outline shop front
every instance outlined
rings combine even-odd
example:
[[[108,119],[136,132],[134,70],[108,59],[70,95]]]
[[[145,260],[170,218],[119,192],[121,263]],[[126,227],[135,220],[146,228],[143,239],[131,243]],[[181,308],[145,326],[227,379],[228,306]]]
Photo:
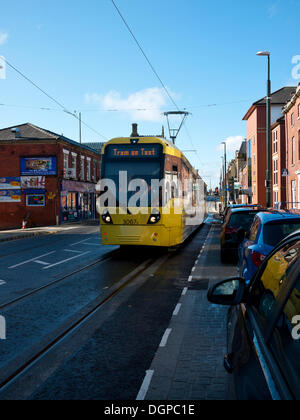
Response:
[[[62,181],[61,198],[61,217],[62,223],[78,221],[84,220],[95,219],[96,217],[96,197],[95,184],[80,182],[64,180]]]

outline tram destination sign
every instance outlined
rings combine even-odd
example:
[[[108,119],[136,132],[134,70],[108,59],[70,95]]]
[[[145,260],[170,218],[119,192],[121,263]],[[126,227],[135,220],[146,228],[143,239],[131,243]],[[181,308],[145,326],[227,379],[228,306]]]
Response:
[[[148,159],[159,158],[161,154],[161,145],[157,144],[143,144],[127,145],[122,144],[118,145],[109,145],[106,150],[106,157],[110,159],[134,159],[138,158],[139,159],[143,158]]]

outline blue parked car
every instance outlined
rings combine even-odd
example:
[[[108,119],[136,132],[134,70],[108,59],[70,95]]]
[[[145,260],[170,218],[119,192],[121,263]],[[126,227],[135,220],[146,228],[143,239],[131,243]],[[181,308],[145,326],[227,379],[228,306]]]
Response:
[[[269,210],[267,211],[261,212],[256,215],[250,230],[246,235],[245,239],[241,244],[239,248],[239,263],[238,265],[239,275],[245,279],[248,285],[264,260],[277,245],[282,240],[290,234],[300,228],[300,213],[281,210]]]

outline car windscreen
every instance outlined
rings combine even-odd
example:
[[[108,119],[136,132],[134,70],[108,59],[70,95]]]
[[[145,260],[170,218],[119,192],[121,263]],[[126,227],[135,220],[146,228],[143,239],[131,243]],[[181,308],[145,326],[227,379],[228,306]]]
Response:
[[[256,211],[251,211],[247,212],[233,213],[230,218],[228,225],[228,227],[237,229],[241,228],[247,231],[249,230],[253,222],[254,218],[257,213]]]
[[[265,244],[275,247],[277,244],[287,236],[300,228],[300,217],[298,220],[282,221],[278,222],[268,223],[264,226],[263,231],[263,240]]]

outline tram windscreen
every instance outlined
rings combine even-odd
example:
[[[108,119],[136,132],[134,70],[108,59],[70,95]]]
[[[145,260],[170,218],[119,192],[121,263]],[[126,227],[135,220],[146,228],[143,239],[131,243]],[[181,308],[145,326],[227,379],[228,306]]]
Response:
[[[162,176],[162,154],[161,145],[157,144],[157,145],[124,145],[108,146],[104,160],[104,169],[103,174],[104,178],[114,181],[116,189],[116,204],[119,205],[120,197],[124,184],[122,184],[127,176],[127,204],[133,195],[140,191],[139,187],[133,191],[129,191],[131,181],[138,180],[142,180],[146,182],[147,188],[144,192],[144,199],[147,195],[147,202],[150,207],[151,203],[151,186],[152,180],[161,180]],[[141,202],[137,202],[137,206],[139,206]]]

